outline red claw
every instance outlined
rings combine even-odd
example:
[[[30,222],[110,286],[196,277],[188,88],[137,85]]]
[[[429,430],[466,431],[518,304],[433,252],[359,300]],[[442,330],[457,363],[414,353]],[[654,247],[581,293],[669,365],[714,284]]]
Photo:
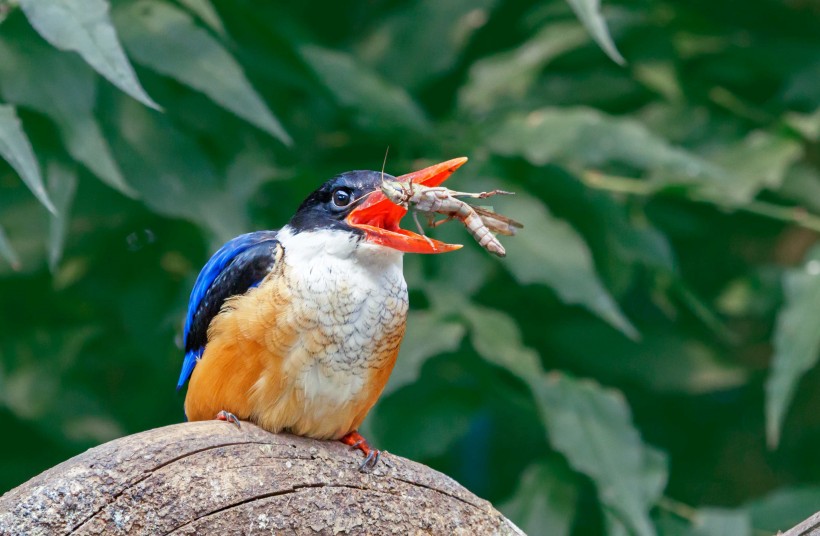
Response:
[[[350,446],[354,449],[360,450],[365,454],[365,458],[359,467],[359,471],[364,472],[369,472],[374,469],[380,459],[381,453],[378,449],[372,448],[364,437],[354,430],[344,436],[339,440],[343,443]]]
[[[214,419],[223,421],[234,424],[239,428],[241,428],[240,420],[232,413],[225,410],[221,410]]]

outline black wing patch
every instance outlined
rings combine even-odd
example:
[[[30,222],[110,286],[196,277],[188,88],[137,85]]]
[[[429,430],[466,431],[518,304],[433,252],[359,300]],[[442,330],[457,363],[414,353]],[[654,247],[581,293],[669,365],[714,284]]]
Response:
[[[243,294],[260,283],[273,268],[276,260],[276,250],[279,244],[274,231],[264,231],[241,236],[227,243],[211,258],[201,272],[194,286],[190,300],[184,335],[185,349],[186,353],[177,388],[181,388],[188,379],[207,342],[207,330],[214,317],[218,314],[226,299],[232,296]]]

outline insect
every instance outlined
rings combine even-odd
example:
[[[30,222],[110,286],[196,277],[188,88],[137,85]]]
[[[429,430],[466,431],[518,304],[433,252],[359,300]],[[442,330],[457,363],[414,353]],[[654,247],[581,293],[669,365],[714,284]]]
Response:
[[[430,214],[430,227],[435,227],[453,219],[459,219],[478,243],[490,252],[500,257],[506,256],[505,249],[493,233],[510,236],[515,234],[517,229],[523,228],[523,224],[485,208],[471,205],[458,198],[463,197],[478,199],[483,199],[496,195],[511,195],[512,192],[497,190],[477,193],[459,192],[443,187],[428,187],[408,181],[382,180],[381,189],[385,196],[394,203],[408,209],[413,209],[413,215],[420,232],[421,228],[417,215],[418,211]],[[436,221],[431,220],[435,213],[445,215],[444,219]]]

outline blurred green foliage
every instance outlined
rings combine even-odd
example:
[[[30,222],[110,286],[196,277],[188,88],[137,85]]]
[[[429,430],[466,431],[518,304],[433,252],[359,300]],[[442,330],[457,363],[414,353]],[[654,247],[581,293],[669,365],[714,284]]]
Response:
[[[290,3],[195,0],[1,1],[0,7],[0,197],[0,410],[5,429],[0,460],[1,491],[100,441],[183,420],[182,397],[173,391],[181,361],[180,337],[188,293],[199,269],[220,243],[245,230],[280,227],[307,193],[333,174],[352,169],[379,169],[388,146],[387,172],[398,174],[463,154],[472,160],[450,180],[461,191],[500,187],[519,192],[496,207],[527,225],[519,236],[504,240],[509,257],[499,261],[479,249],[459,225],[444,226],[433,233],[466,248],[443,256],[405,258],[412,306],[407,337],[390,384],[363,430],[376,445],[440,469],[499,506],[529,534],[748,535],[784,529],[820,508],[818,361],[820,305],[820,167],[820,6],[815,0],[607,2],[601,14],[597,0],[376,1]]]

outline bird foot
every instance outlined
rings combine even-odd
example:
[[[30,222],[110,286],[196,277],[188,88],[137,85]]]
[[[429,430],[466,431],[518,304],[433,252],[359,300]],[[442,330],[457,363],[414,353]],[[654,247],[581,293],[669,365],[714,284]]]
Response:
[[[232,413],[225,410],[221,410],[216,416],[215,419],[235,424],[237,428],[241,428],[240,420]]]
[[[381,454],[380,450],[372,448],[368,443],[367,440],[356,431],[351,431],[339,440],[343,443],[352,447],[350,448],[360,450],[365,454],[365,458],[359,467],[359,472],[370,472],[375,468],[379,461]]]

